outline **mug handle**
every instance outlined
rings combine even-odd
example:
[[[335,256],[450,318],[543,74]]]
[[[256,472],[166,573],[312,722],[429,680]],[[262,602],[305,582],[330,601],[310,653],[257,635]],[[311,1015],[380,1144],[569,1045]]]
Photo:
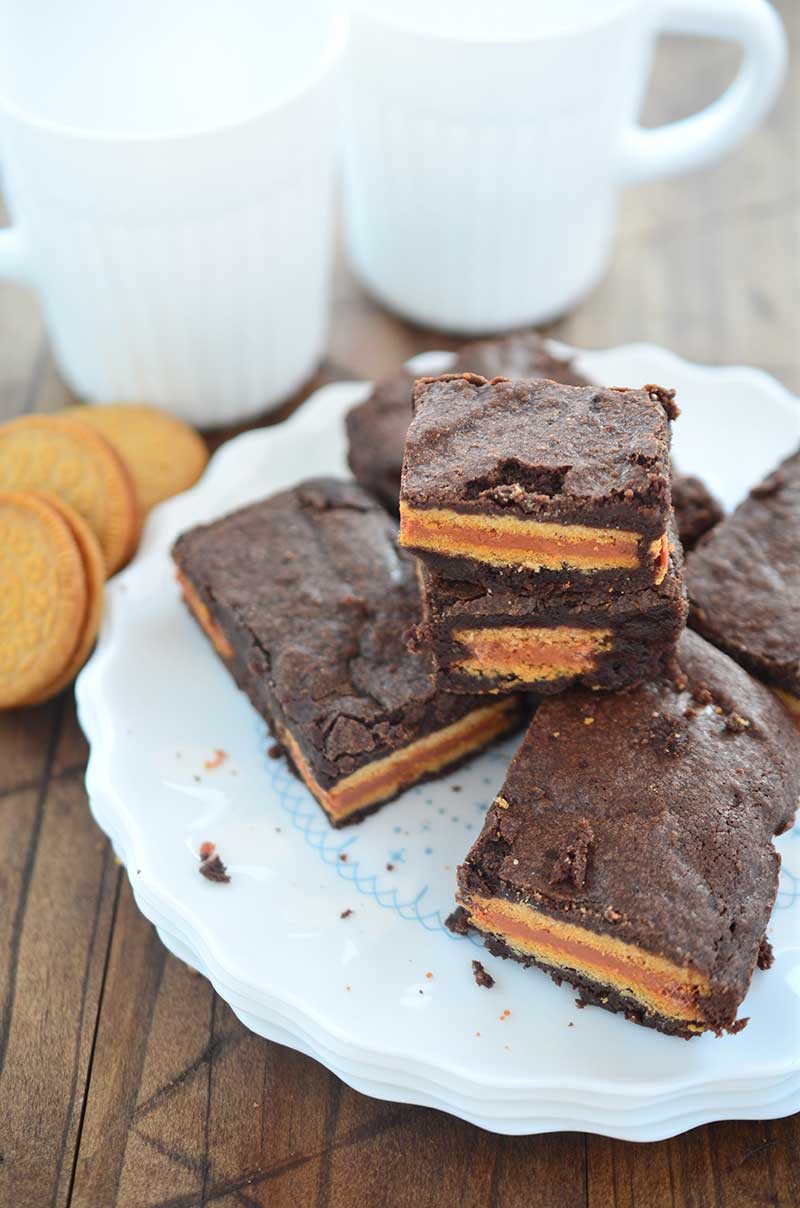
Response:
[[[775,9],[765,0],[663,0],[653,18],[656,34],[669,33],[730,39],[740,44],[744,52],[744,59],[735,80],[721,96],[706,108],[688,118],[650,130],[634,124],[623,136],[620,170],[623,183],[637,183],[694,169],[720,157],[755,127],[770,109],[783,81],[787,56],[786,39],[782,23]]]

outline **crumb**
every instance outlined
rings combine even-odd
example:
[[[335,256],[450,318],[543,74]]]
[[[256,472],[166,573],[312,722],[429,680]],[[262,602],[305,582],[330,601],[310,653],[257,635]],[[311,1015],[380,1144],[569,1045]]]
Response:
[[[774,955],[772,945],[765,935],[762,939],[758,950],[757,965],[759,969],[766,970],[770,968],[774,962]]]
[[[199,857],[202,861],[207,860],[213,856],[216,850],[215,844],[209,841],[205,841],[200,845],[199,852]]]
[[[351,990],[351,986],[347,984],[345,988],[347,992],[350,992]]]
[[[595,720],[594,716],[588,716],[584,718],[584,725],[589,726],[593,724]]]
[[[475,981],[478,986],[490,989],[495,985],[495,979],[486,971],[481,962],[477,960],[472,960],[472,966],[473,974]]]
[[[445,921],[445,925],[449,930],[455,934],[467,935],[469,930],[468,914],[464,907],[459,906],[449,915]]]
[[[275,829],[275,833],[281,833],[281,827],[277,827],[277,826],[273,829]]]
[[[212,882],[223,883],[228,883],[231,879],[224,864],[218,855],[214,854],[208,858],[201,861],[199,869],[201,875]]]
[[[569,1021],[568,1023],[568,1027],[573,1027],[574,1025],[573,1021]]]
[[[345,919],[349,917],[353,914],[353,910],[351,908],[347,908],[340,913],[340,919]]]
[[[341,862],[345,862],[349,859],[347,853],[343,852],[339,854],[339,859]]]
[[[456,793],[461,791],[462,786],[460,784],[456,784],[451,786],[451,791]]]
[[[204,768],[207,770],[214,770],[218,768],[225,762],[228,757],[227,752],[219,748],[214,751],[212,758],[208,759],[204,762]]]
[[[509,1009],[505,1009],[499,1017],[498,1017],[500,1022],[504,1022],[510,1015],[511,1013]]]
[[[387,863],[386,866],[386,871],[390,872],[394,871],[395,867],[396,866],[392,863]]]
[[[476,1031],[475,1034],[476,1037],[480,1037],[481,1033],[478,1031]]]
[[[201,777],[197,774],[193,774],[193,778],[195,782],[200,783],[201,779]]]
[[[280,743],[276,742],[268,747],[267,753],[269,758],[275,760],[279,758],[283,755],[284,751]]]
[[[422,990],[420,990],[420,995],[422,992]]]
[[[425,977],[429,980],[433,978],[433,973],[429,971],[430,972],[426,972]]]

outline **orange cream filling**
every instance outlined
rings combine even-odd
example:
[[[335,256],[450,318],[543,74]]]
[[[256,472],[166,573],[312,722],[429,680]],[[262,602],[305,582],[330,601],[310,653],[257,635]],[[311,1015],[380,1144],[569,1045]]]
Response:
[[[471,653],[454,665],[466,674],[477,677],[502,677],[518,682],[551,681],[588,672],[595,667],[600,654],[610,649],[613,641],[612,631],[608,629],[590,629],[566,626],[543,628],[519,626],[504,626],[495,628],[456,629],[452,637]]]
[[[392,754],[364,765],[329,789],[322,788],[316,780],[310,766],[295,739],[284,726],[276,726],[280,742],[287,748],[297,769],[307,786],[334,820],[339,821],[353,813],[390,798],[425,775],[441,770],[479,748],[510,728],[517,719],[518,702],[514,700],[504,700],[472,711],[464,717],[434,733],[425,736]]]
[[[180,585],[185,599],[200,625],[220,655],[227,660],[233,656],[233,648],[224,633],[213,619],[208,608],[200,598],[192,584],[182,572],[177,572],[177,578]]]
[[[474,898],[463,903],[476,927],[499,937],[518,954],[533,957],[554,970],[574,971],[637,1001],[650,1012],[685,1022],[692,1031],[702,1031],[705,1027],[702,1000],[710,994],[710,987],[706,979],[688,967],[681,967],[664,957],[651,954],[636,946],[612,936],[598,934],[573,923],[552,919],[528,905],[497,898]]]
[[[800,730],[800,698],[784,689],[774,688],[773,690],[791,714],[796,727]]]
[[[533,570],[548,569],[572,569],[588,572],[616,569],[637,569],[640,565],[639,548],[640,534],[633,531],[575,525],[563,525],[508,516],[462,514],[448,509],[420,509],[401,503],[400,544],[407,547],[428,550],[446,555],[467,556],[496,565],[514,565]],[[647,555],[655,561],[656,582],[660,582],[666,572],[667,543],[665,535],[651,543]]]

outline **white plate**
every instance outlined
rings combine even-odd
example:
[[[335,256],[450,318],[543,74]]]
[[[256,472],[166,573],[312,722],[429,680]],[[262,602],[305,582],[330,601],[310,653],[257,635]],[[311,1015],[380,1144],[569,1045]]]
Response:
[[[346,473],[343,415],[370,390],[367,383],[337,383],[319,391],[287,423],[240,436],[218,451],[200,485],[152,514],[136,561],[109,584],[107,613],[96,652],[77,683],[80,718],[92,747],[87,779],[92,810],[128,869],[137,901],[168,947],[206,975],[251,1029],[316,1057],[351,1085],[375,1096],[435,1106],[495,1131],[513,1133],[582,1129],[628,1139],[653,1140],[717,1118],[772,1118],[800,1109],[800,842],[796,831],[778,841],[785,859],[780,894],[770,931],[777,962],[767,975],[757,971],[743,1011],[752,1021],[739,1036],[686,1042],[642,1029],[597,1009],[577,1010],[574,991],[530,970],[490,957],[474,940],[451,936],[442,923],[452,907],[455,866],[477,833],[515,745],[510,740],[442,781],[412,789],[358,827],[334,832],[309,794],[280,761],[268,760],[266,727],[236,688],[181,605],[167,550],[181,530],[314,474]],[[635,346],[579,355],[579,366],[600,382],[676,385],[683,412],[675,433],[676,458],[682,469],[700,473],[729,507],[800,441],[800,407],[776,381],[752,369],[695,367],[655,347]],[[215,842],[233,878],[228,885],[210,884],[198,875],[197,849],[205,839]],[[478,956],[497,980],[490,993],[474,984],[470,961]],[[420,373],[447,368],[448,354],[435,353],[411,362]],[[218,748],[228,753],[220,767],[206,768]]]

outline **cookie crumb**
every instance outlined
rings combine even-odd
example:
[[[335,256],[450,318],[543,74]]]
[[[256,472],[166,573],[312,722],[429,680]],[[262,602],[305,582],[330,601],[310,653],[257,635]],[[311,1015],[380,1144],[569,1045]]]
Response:
[[[228,754],[224,749],[216,748],[212,757],[204,761],[204,769],[210,771],[219,768],[228,759]]]
[[[493,988],[495,984],[495,980],[486,970],[478,959],[471,962],[474,979],[477,985],[489,989]]]

